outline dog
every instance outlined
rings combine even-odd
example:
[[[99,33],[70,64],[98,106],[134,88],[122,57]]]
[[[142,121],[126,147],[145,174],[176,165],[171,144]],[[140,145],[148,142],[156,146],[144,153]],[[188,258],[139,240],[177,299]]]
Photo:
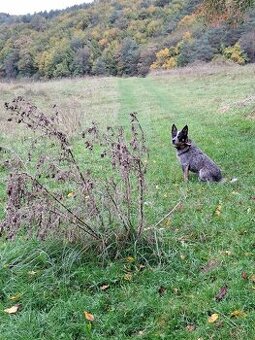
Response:
[[[188,127],[186,124],[181,131],[178,131],[174,123],[172,126],[172,144],[176,149],[179,160],[181,164],[182,169],[185,182],[188,181],[189,171],[196,173],[201,181],[206,182],[218,182],[222,180],[222,176],[220,168],[204,153],[188,138]]]

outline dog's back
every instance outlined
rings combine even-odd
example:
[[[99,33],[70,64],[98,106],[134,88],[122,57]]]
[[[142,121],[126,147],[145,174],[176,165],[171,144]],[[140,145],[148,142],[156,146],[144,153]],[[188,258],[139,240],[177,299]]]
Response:
[[[188,165],[190,171],[198,174],[200,180],[205,181],[214,181],[219,182],[222,178],[221,172],[218,166],[204,153],[196,146],[192,142],[188,149],[184,154],[181,150],[177,150],[177,154],[181,164],[183,168]]]

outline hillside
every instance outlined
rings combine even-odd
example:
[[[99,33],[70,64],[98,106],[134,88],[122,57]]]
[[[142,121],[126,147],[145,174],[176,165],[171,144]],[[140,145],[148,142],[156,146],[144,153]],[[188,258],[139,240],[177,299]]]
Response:
[[[146,75],[150,69],[168,69],[189,64],[197,61],[208,62],[216,58],[229,59],[240,64],[254,62],[255,58],[255,24],[255,8],[250,8],[241,20],[232,20],[228,17],[216,16],[208,22],[202,0],[115,0],[111,1],[99,0],[91,4],[87,4],[71,7],[65,10],[38,13],[33,15],[13,16],[0,13],[0,78],[28,77],[41,78],[49,78],[91,75]]]

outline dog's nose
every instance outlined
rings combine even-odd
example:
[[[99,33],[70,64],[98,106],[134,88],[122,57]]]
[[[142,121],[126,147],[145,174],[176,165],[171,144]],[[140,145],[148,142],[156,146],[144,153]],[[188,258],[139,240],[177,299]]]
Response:
[[[172,139],[172,143],[175,144],[176,138],[176,137]]]

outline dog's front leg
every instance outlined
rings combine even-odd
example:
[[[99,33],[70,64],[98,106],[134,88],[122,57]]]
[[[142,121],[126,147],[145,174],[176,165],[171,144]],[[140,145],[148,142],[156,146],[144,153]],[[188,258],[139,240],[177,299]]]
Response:
[[[187,182],[189,178],[189,164],[186,165],[182,167],[183,173],[184,181]]]

